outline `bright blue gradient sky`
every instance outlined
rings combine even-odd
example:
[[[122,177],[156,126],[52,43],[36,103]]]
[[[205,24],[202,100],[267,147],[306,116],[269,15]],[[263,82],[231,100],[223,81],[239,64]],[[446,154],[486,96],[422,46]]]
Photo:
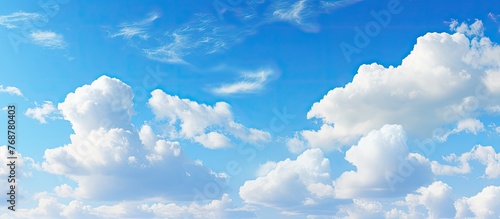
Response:
[[[17,105],[18,149],[24,160],[20,168],[17,212],[12,213],[1,203],[0,218],[456,218],[498,218],[500,214],[500,151],[499,147],[500,77],[500,1],[320,0],[109,1],[58,0],[34,2],[16,2],[0,0],[0,104],[2,108],[10,104]],[[0,175],[7,179],[7,166],[2,165]],[[6,148],[2,146],[2,161],[6,162]],[[7,190],[6,180],[1,180],[2,191]],[[3,115],[0,123],[8,124]],[[6,131],[6,125],[0,125],[0,130]]]

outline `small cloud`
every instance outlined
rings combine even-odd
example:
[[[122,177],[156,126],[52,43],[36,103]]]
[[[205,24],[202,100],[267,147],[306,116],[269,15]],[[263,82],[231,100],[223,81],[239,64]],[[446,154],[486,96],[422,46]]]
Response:
[[[160,17],[159,13],[153,12],[152,11],[145,19],[135,22],[129,23],[125,23],[118,26],[122,28],[116,33],[110,36],[111,38],[118,37],[122,37],[126,39],[130,39],[136,36],[140,37],[140,38],[145,40],[149,38],[149,34],[147,33],[148,27],[149,25]]]
[[[228,84],[224,84],[218,87],[213,88],[211,91],[216,94],[221,95],[228,95],[240,93],[254,93],[262,90],[269,79],[270,76],[274,74],[272,70],[260,70],[260,71],[248,73],[241,74],[241,80],[233,83]]]
[[[480,37],[484,36],[484,28],[483,24],[481,20],[476,20],[473,24],[469,25],[467,23],[463,22],[459,24],[457,20],[452,20],[449,24],[450,30],[455,31],[455,32],[464,34],[467,36],[471,37],[478,36]]]
[[[43,105],[41,106],[37,106],[39,105],[35,103],[36,107],[34,108],[29,108],[25,113],[26,116],[30,118],[38,120],[41,124],[47,123],[46,119],[49,118],[53,119],[57,118],[54,115],[58,113],[58,110],[54,107],[53,103],[49,101],[45,101]]]
[[[482,122],[477,119],[473,119],[469,118],[470,119],[464,119],[458,122],[456,128],[447,132],[441,136],[434,136],[439,140],[445,142],[449,136],[449,135],[456,134],[461,132],[472,133],[476,135],[480,132],[485,130],[484,125]]]
[[[120,30],[118,33],[112,35],[111,37],[116,37],[121,36],[127,39],[129,39],[133,37],[138,35],[142,37],[140,38],[147,38],[148,36],[144,28],[134,27],[125,27],[121,29]]]
[[[38,30],[33,32],[30,35],[32,42],[38,45],[49,48],[54,49],[61,49],[66,47],[66,43],[64,40],[62,35],[54,32],[48,31],[42,31]]]
[[[489,14],[488,12],[488,17],[496,23],[499,22],[497,20],[500,16],[500,15],[497,15],[491,12]]]
[[[4,88],[4,86],[2,85],[0,85],[0,93],[8,93],[6,94],[14,95],[18,96],[23,97],[23,95],[19,88],[10,86],[8,86]]]

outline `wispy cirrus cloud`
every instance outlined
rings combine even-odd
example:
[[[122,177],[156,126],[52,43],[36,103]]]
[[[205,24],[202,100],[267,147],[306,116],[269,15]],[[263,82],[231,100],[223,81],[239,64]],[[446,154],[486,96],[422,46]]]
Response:
[[[8,29],[17,29],[22,30],[25,39],[32,43],[46,48],[55,49],[62,49],[66,48],[67,44],[64,39],[63,35],[55,32],[41,29],[35,26],[47,21],[47,16],[37,13],[31,13],[20,11],[8,15],[4,15],[0,16],[0,25]]]
[[[122,37],[126,39],[130,39],[134,37],[140,37],[140,38],[145,40],[149,38],[148,30],[149,30],[151,24],[160,17],[160,14],[156,12],[151,12],[146,18],[139,21],[128,23],[124,23],[118,26],[120,28],[116,33],[112,34],[111,35],[112,38],[117,37]]]
[[[211,54],[216,53],[228,48],[243,38],[256,31],[252,28],[248,29],[243,27],[225,25],[221,25],[220,21],[215,16],[204,14],[196,14],[193,19],[182,27],[169,32],[163,37],[163,41],[161,46],[144,49],[146,56],[151,59],[163,62],[185,64],[184,57],[191,54]]]
[[[31,13],[20,11],[8,15],[4,15],[0,16],[0,26],[2,26],[9,29],[24,28],[31,25],[32,26],[34,22],[46,20],[48,18],[38,13]]]
[[[211,89],[212,93],[219,95],[226,95],[246,93],[254,93],[260,91],[264,88],[264,85],[268,82],[270,78],[274,73],[271,69],[266,69],[264,70],[260,70],[256,72],[248,72],[244,73],[240,76],[242,80],[227,84],[223,84],[217,87]]]
[[[215,9],[215,13],[210,12],[195,13],[192,18],[178,27],[167,31],[156,37],[154,43],[146,42],[145,46],[141,48],[145,55],[150,59],[168,63],[187,64],[186,57],[192,55],[208,55],[221,52],[242,41],[247,37],[256,33],[259,27],[277,22],[287,22],[300,28],[305,31],[318,31],[319,28],[313,19],[320,14],[329,12],[332,10],[361,1],[359,0],[337,0],[333,1],[319,0],[298,0],[292,1],[276,0],[271,2],[261,1],[248,1],[244,4],[226,8],[224,7]],[[148,31],[158,32],[147,26],[151,22],[159,18],[152,13],[142,22],[137,22],[123,25],[117,33],[110,35],[113,37],[122,37],[128,40],[136,36],[140,36],[142,40],[149,40]],[[237,22],[229,23],[221,19],[228,14],[234,16]]]

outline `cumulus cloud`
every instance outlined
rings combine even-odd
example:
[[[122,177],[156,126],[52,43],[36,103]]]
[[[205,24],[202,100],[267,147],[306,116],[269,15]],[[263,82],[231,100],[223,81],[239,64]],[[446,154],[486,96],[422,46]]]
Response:
[[[361,199],[354,199],[352,205],[340,207],[338,215],[346,214],[345,215],[344,217],[340,216],[341,218],[360,219],[369,218],[373,219],[384,218],[384,212],[383,205],[377,201],[373,201]]]
[[[486,166],[484,175],[488,178],[492,179],[500,177],[500,153],[496,153],[495,149],[491,146],[485,146],[477,145],[471,149],[471,151],[461,154],[463,155],[458,156],[454,154],[444,157],[444,160],[450,162],[457,162],[460,164],[458,166],[454,166],[441,164],[436,161],[432,161],[432,169],[435,174],[442,175],[467,174],[471,172],[469,161],[473,160],[477,160],[482,164]]]
[[[412,194],[408,194],[405,198],[403,205],[406,205],[409,209],[408,213],[394,209],[387,213],[388,216],[400,216],[397,218],[416,218],[420,217],[435,218],[452,218],[455,216],[456,212],[454,205],[454,201],[452,189],[449,185],[440,181],[437,181],[426,187],[420,187],[416,192]],[[424,206],[427,212],[419,212],[416,208],[420,206]]]
[[[183,154],[179,143],[166,140],[155,135],[149,127],[145,126],[139,131],[130,122],[133,113],[132,90],[129,86],[116,79],[102,76],[89,85],[85,85],[68,94],[65,100],[57,106],[66,121],[71,123],[74,133],[70,137],[72,143],[44,151],[45,161],[41,164],[44,170],[51,173],[65,176],[75,181],[79,185],[74,188],[67,185],[61,185],[55,189],[59,194],[77,198],[86,198],[96,200],[128,200],[149,197],[163,197],[172,200],[192,200],[195,195],[195,190],[202,191],[205,185],[209,183],[216,183],[221,186],[221,190],[225,189],[221,178],[214,176],[213,171],[189,159]]]
[[[215,94],[222,95],[227,95],[245,93],[254,93],[260,91],[264,88],[264,85],[268,82],[269,78],[273,73],[273,71],[268,69],[269,70],[262,70],[255,72],[243,73],[241,77],[243,80],[232,83],[221,85],[210,90]]]
[[[20,89],[16,87],[9,86],[5,87],[2,85],[0,85],[0,93],[8,93],[6,94],[14,95],[18,96],[23,97],[23,95]]]
[[[498,207],[500,204],[500,187],[494,186],[487,186],[483,190],[474,196],[470,197],[464,197],[456,201],[455,204],[457,211],[456,217],[459,218],[487,218],[491,218],[491,219],[500,217],[500,211]]]
[[[214,106],[210,106],[167,94],[160,90],[154,90],[148,103],[158,120],[167,120],[169,125],[173,127],[179,127],[175,132],[177,137],[190,139],[199,143],[208,148],[218,148],[229,147],[233,144],[225,133],[227,133],[245,142],[253,144],[261,144],[270,141],[271,135],[267,132],[252,128],[248,128],[234,121],[230,105],[224,102],[217,102]]]
[[[6,214],[0,215],[0,218],[13,218],[26,219],[37,218],[58,219],[67,218],[76,219],[121,218],[170,218],[174,219],[189,218],[211,218],[216,219],[249,218],[255,216],[250,210],[235,208],[233,203],[228,194],[224,194],[221,199],[213,200],[205,204],[194,202],[188,205],[164,202],[157,202],[151,203],[134,201],[122,202],[111,205],[107,205],[93,206],[78,200],[73,200],[66,204],[62,203],[55,197],[46,192],[34,194],[33,199],[39,203],[35,208],[29,209],[23,208],[17,210],[15,214]]]
[[[26,116],[37,120],[41,123],[47,123],[46,119],[49,118],[54,119],[58,111],[55,107],[51,101],[46,101],[41,105],[43,106],[38,106],[37,102],[36,104],[35,102],[36,107],[32,108],[28,108],[25,113]]]
[[[496,107],[500,96],[500,88],[497,82],[500,69],[500,47],[483,36],[481,21],[477,21],[471,25],[462,24],[453,27],[457,32],[453,34],[443,33],[428,33],[418,38],[413,50],[403,61],[401,65],[385,67],[375,63],[361,66],[351,82],[345,86],[336,88],[330,91],[318,102],[314,103],[307,115],[308,119],[318,118],[324,123],[319,130],[308,130],[300,131],[292,143],[303,142],[310,147],[318,147],[331,150],[346,145],[350,144],[360,137],[385,124],[400,124],[412,135],[428,137],[432,137],[434,131],[441,127],[447,129],[451,126],[457,126],[449,134],[465,131],[476,133],[482,130],[482,123],[476,118],[483,112]]]
[[[303,213],[311,210],[317,207],[334,206],[335,200],[333,199],[334,191],[330,174],[330,161],[324,157],[323,152],[319,149],[309,149],[297,157],[296,160],[287,159],[276,163],[267,163],[261,166],[259,172],[259,177],[253,180],[248,180],[240,188],[239,192],[240,196],[246,203],[255,204],[281,209],[291,213],[297,211]]]
[[[372,131],[366,136],[360,139],[357,145],[353,146],[346,152],[345,159],[355,166],[357,170],[344,172],[334,183],[335,193],[335,197],[344,199],[351,198],[390,197],[405,195],[424,184],[429,183],[433,177],[430,166],[429,161],[419,154],[409,152],[408,146],[406,144],[406,134],[401,125],[384,125],[381,129]]]

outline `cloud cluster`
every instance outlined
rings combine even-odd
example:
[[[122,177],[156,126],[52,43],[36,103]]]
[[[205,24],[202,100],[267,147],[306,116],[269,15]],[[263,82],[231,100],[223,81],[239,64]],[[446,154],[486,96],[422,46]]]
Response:
[[[474,196],[470,197],[464,197],[456,201],[454,205],[455,205],[457,212],[457,218],[475,217],[476,218],[500,218],[500,209],[497,207],[500,206],[500,187],[496,186],[487,186],[480,192]]]
[[[416,153],[410,153],[406,141],[406,134],[402,127],[398,125],[385,125],[379,130],[374,130],[360,140],[357,145],[353,146],[346,152],[345,159],[355,166],[357,170],[344,172],[334,183],[335,193],[335,197],[340,198],[364,198],[383,197],[400,196],[408,193],[421,186],[432,181],[433,176],[428,159]]]
[[[58,219],[87,219],[110,218],[170,218],[174,219],[189,218],[219,219],[246,218],[253,217],[253,213],[248,210],[235,208],[232,201],[226,193],[219,199],[213,200],[205,204],[193,203],[188,205],[172,203],[157,202],[153,203],[139,202],[122,202],[112,205],[108,205],[92,206],[82,201],[74,200],[66,204],[60,202],[56,197],[52,196],[46,192],[34,194],[33,199],[39,203],[35,208],[29,209],[19,209],[13,214],[7,214],[0,215],[0,218],[6,218],[33,219],[37,218]]]
[[[217,102],[214,106],[210,106],[167,94],[160,90],[154,90],[148,104],[158,120],[167,120],[169,125],[175,128],[174,137],[179,137],[189,139],[199,143],[208,148],[214,149],[234,146],[234,144],[225,133],[227,133],[247,143],[256,144],[262,144],[270,141],[271,137],[270,133],[252,128],[248,128],[234,121],[230,105],[224,102]]]
[[[55,190],[60,196],[91,199],[96,200],[122,200],[152,197],[166,197],[172,200],[192,200],[194,196],[194,189],[202,190],[207,183],[222,183],[222,179],[215,176],[212,171],[186,157],[183,153],[178,142],[173,142],[157,137],[148,126],[144,126],[139,132],[130,122],[133,113],[132,90],[129,86],[116,79],[102,76],[89,85],[85,85],[68,94],[65,100],[57,106],[59,110],[65,119],[71,123],[74,133],[70,137],[72,143],[59,147],[46,150],[44,156],[45,160],[42,164],[43,169],[51,173],[66,176],[79,184],[75,189],[66,184],[58,186]]]
[[[415,193],[409,194],[406,196],[404,201],[400,201],[395,204],[407,207],[408,211],[405,211],[395,208],[385,212],[385,217],[388,218],[498,218],[500,214],[498,207],[500,203],[500,187],[492,186],[488,186],[484,188],[480,192],[473,196],[469,197],[463,197],[456,199],[451,187],[445,183],[440,181],[437,181],[426,187],[420,187]]]
[[[400,124],[413,136],[433,137],[435,131],[439,128],[447,128],[455,125],[456,129],[448,134],[466,131],[474,133],[483,130],[477,116],[484,112],[492,112],[498,105],[500,98],[500,87],[497,82],[500,74],[500,46],[492,42],[488,38],[483,36],[481,20],[471,25],[463,24],[451,28],[457,32],[453,34],[443,33],[428,33],[418,39],[411,53],[396,67],[391,66],[385,67],[375,63],[361,66],[351,82],[343,87],[339,87],[330,91],[318,102],[314,103],[307,115],[308,119],[316,118],[321,120],[323,124],[319,130],[306,130],[298,132],[296,137],[291,141],[289,146],[293,148],[299,141],[310,147],[318,147],[327,150],[335,149],[350,144],[363,135],[386,124]]]
[[[339,209],[349,215],[363,215],[368,214],[381,215],[382,211],[375,202],[371,202],[366,198],[376,198],[399,197],[404,196],[422,186],[431,183],[434,177],[429,160],[419,154],[409,152],[406,142],[406,134],[400,125],[386,125],[381,128],[371,132],[346,152],[345,159],[351,163],[356,169],[342,173],[337,179],[332,180],[330,176],[330,160],[325,158],[321,149],[317,148],[306,150],[294,160],[287,159],[279,162],[269,162],[261,165],[256,179],[247,181],[240,188],[240,195],[246,203],[255,204],[281,209],[314,209],[317,205],[321,206],[325,203],[332,205],[338,205],[342,199],[356,199],[357,203]]]
[[[455,153],[445,157],[445,161],[452,162],[457,162],[460,164],[458,166],[454,166],[441,164],[436,161],[432,161],[432,169],[435,174],[440,175],[445,175],[466,174],[470,173],[471,169],[469,161],[476,160],[482,164],[486,166],[484,175],[488,178],[493,179],[500,177],[500,153],[496,153],[495,149],[491,146],[485,146],[477,145],[471,149],[471,151],[461,154],[463,155],[457,156]]]
[[[331,184],[330,171],[330,163],[328,159],[323,156],[323,152],[318,149],[311,149],[298,156],[296,160],[287,159],[276,163],[270,163],[263,165],[259,171],[261,175],[254,180],[246,181],[240,188],[239,194],[243,200],[247,203],[287,209],[292,209],[301,206],[312,206],[317,205],[326,200],[333,198],[334,192]]]

